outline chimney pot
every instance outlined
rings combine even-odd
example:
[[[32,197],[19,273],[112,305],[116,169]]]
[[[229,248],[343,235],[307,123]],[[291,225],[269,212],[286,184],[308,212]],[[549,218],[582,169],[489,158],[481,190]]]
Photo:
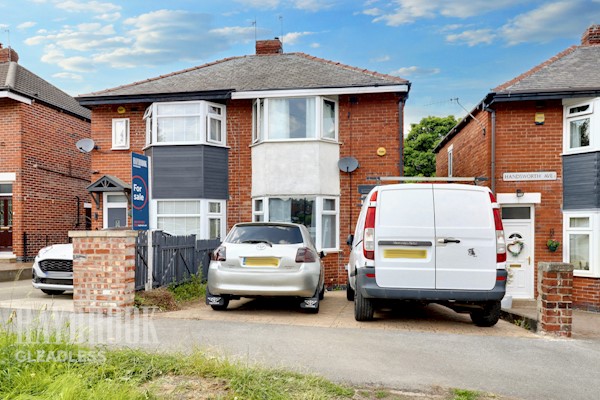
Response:
[[[0,63],[3,63],[11,61],[14,62],[18,62],[19,57],[16,51],[11,48],[12,47],[4,48],[1,43],[0,44]]]
[[[600,25],[594,24],[589,27],[584,33],[582,37],[581,45],[584,46],[600,45]]]
[[[256,41],[256,54],[259,55],[275,54],[279,54],[283,53],[282,42],[277,38],[270,40],[262,40]]]

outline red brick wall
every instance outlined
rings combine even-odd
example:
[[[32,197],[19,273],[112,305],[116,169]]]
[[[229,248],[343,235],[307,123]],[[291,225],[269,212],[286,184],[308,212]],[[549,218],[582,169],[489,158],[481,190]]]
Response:
[[[149,104],[141,103],[139,104],[119,104],[98,106],[92,107],[92,137],[99,149],[92,151],[91,179],[92,183],[105,175],[112,175],[128,183],[131,181],[131,152],[142,153],[146,143],[146,124],[143,118],[144,113]],[[112,119],[129,118],[130,128],[130,150],[112,150]],[[92,229],[103,229],[102,195],[100,192],[100,203],[99,207],[92,201]],[[119,107],[123,107],[126,111],[122,114],[117,111]],[[128,226],[131,226],[131,220],[128,215]]]
[[[90,200],[85,187],[88,185],[90,158],[76,149],[75,144],[79,139],[90,136],[90,124],[82,119],[74,117],[39,103],[28,105],[8,100],[0,101],[0,156],[2,160],[0,172],[16,172],[17,180],[13,185],[13,251],[17,257],[33,257],[40,248],[50,244],[68,241],[67,231],[85,228],[85,215],[83,203]],[[23,239],[23,233],[27,233],[27,246],[25,250]],[[79,199],[79,217],[78,213],[77,195]]]
[[[562,169],[563,107],[560,100],[537,103],[532,101],[524,102],[510,102],[496,104],[496,158],[495,186],[496,193],[515,193],[517,188],[526,193],[541,193],[541,203],[535,206],[535,262],[562,262],[562,244],[556,252],[550,252],[545,245],[550,237],[563,243],[562,232]],[[447,147],[454,143],[454,176],[475,176],[486,170],[485,175],[489,177],[491,170],[489,156],[482,156],[482,153],[490,154],[490,139],[491,129],[489,114],[486,112],[475,115],[480,121],[486,119],[489,126],[484,145],[476,133],[478,126],[472,121],[436,155],[438,176],[446,176],[447,168]],[[574,286],[573,301],[576,306],[600,308],[599,280],[574,277]],[[503,174],[507,172],[533,172],[535,171],[556,171],[558,180],[552,181],[503,181]],[[544,125],[535,125],[535,113],[543,113],[545,118]],[[537,279],[536,272],[533,279]]]

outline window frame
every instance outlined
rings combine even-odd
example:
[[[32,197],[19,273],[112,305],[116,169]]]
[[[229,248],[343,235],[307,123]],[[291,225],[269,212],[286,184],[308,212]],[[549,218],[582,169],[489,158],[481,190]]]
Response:
[[[146,110],[144,114],[144,120],[146,120],[146,144],[155,146],[192,145],[202,144],[222,147],[226,147],[227,139],[227,134],[226,123],[227,119],[226,112],[226,105],[202,100],[197,101],[154,102]],[[198,140],[186,140],[158,141],[158,131],[159,119],[164,118],[185,118],[187,117],[195,117],[199,118],[198,125],[200,131]],[[175,106],[180,105],[190,105],[195,104],[199,105],[199,112],[194,114],[158,115],[158,107],[165,105]],[[214,140],[210,138],[210,122],[212,118],[221,122],[221,134],[220,140]],[[210,113],[211,106],[221,110],[221,114]]]
[[[283,97],[267,97],[254,99],[252,107],[252,143],[255,144],[265,142],[282,142],[305,141],[313,141],[317,140],[335,143],[339,143],[339,103],[338,99],[332,96],[287,96]],[[273,100],[288,100],[291,99],[314,99],[315,111],[314,109],[315,118],[314,125],[315,137],[289,138],[271,138],[269,130],[269,103]],[[326,100],[334,104],[334,138],[324,137],[324,109]]]
[[[600,227],[600,212],[569,212],[563,211],[563,262],[570,263],[570,236],[574,234],[587,234],[589,237],[589,270],[573,269],[574,276],[589,277],[600,278],[600,266],[598,265],[600,248],[598,230]],[[570,227],[570,218],[589,218],[589,227]]]
[[[600,150],[600,137],[595,136],[594,132],[597,130],[597,127],[600,123],[600,117],[596,111],[595,113],[595,103],[599,102],[600,98],[596,98],[592,99],[580,100],[576,102],[563,102],[563,154],[576,154]],[[571,123],[584,120],[589,118],[589,145],[576,147],[571,147]],[[587,105],[589,105],[588,109],[576,113],[570,114],[570,110]]]
[[[108,208],[125,208],[125,225],[120,227],[129,227],[129,217],[130,209],[129,200],[122,202],[109,203],[108,197],[113,196],[125,196],[127,199],[127,194],[124,192],[103,192],[103,205],[102,209],[103,213],[103,229],[110,229],[115,227],[108,227]]]
[[[112,145],[111,150],[128,150],[130,147],[130,118],[112,118]],[[125,125],[125,132],[124,143],[119,143],[117,139],[117,133],[118,125],[122,123]]]
[[[315,231],[315,235],[314,239],[315,245],[318,251],[333,252],[340,252],[340,200],[338,196],[318,195],[319,196],[301,195],[287,195],[285,196],[274,196],[256,197],[252,198],[252,220],[258,223],[257,217],[263,217],[263,222],[270,222],[269,203],[269,199],[285,199],[292,198],[299,199],[314,200],[314,207],[316,207],[316,223],[314,227]],[[335,215],[335,247],[323,247],[323,215]],[[335,210],[324,210],[324,204],[325,200],[334,200]],[[262,211],[256,210],[256,201],[262,201],[263,207]]]
[[[197,198],[190,199],[178,198],[166,198],[164,199],[156,199],[152,200],[153,213],[152,222],[154,229],[158,229],[158,221],[160,217],[200,217],[200,223],[196,237],[197,240],[203,240],[210,239],[210,219],[220,219],[220,232],[222,236],[221,239],[226,235],[226,200]],[[159,207],[158,206],[160,202],[189,202],[192,201],[196,201],[200,203],[199,214],[158,214]],[[216,203],[220,204],[220,212],[210,212],[210,203]],[[169,232],[168,233],[179,235],[181,233]],[[185,233],[185,235],[190,235],[194,233]]]

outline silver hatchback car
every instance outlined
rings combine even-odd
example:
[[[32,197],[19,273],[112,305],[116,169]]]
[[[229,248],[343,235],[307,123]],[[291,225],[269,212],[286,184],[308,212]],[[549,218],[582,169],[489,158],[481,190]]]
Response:
[[[216,310],[225,310],[231,299],[238,299],[242,297],[279,296],[301,297],[300,307],[309,312],[318,313],[319,303],[324,297],[324,268],[321,259],[325,254],[317,252],[307,228],[303,225],[290,223],[275,223],[257,222],[255,223],[241,223],[234,226],[220,246],[213,252],[208,270],[206,303]]]

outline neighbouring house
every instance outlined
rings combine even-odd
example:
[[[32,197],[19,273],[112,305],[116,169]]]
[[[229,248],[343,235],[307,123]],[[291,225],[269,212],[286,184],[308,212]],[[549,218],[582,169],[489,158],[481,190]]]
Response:
[[[79,152],[75,145],[77,141],[90,135],[90,111],[79,105],[75,99],[20,65],[17,52],[11,48],[4,48],[0,43],[0,258],[25,259],[34,257],[39,249],[50,244],[68,242],[68,230],[86,229],[85,203],[89,203],[86,189],[90,181],[90,156]]]
[[[117,225],[130,226],[131,152],[142,153],[150,157],[150,227],[176,234],[196,234],[198,239],[221,238],[234,223],[249,221],[290,221],[306,224],[318,248],[326,253],[326,277],[329,285],[346,284],[345,266],[348,254],[345,237],[353,231],[362,200],[357,186],[372,183],[366,176],[398,176],[402,170],[403,107],[411,85],[406,80],[298,53],[283,53],[281,41],[275,39],[256,41],[256,54],[229,58],[143,81],[78,97],[79,103],[92,110],[92,137],[101,150],[92,152],[93,183],[88,188],[94,195],[93,229],[108,228]],[[353,156],[360,165],[354,172],[340,171],[338,160]]]
[[[508,246],[508,264],[510,268],[508,292],[516,298],[534,298],[536,291],[536,265],[540,262],[562,261],[574,264],[574,283],[573,302],[576,307],[600,311],[600,73],[600,25],[592,25],[583,35],[580,45],[573,46],[512,80],[499,86],[486,96],[474,110],[454,127],[435,149],[438,176],[483,176],[491,178],[488,182],[502,207],[502,215]],[[552,241],[561,243],[557,249]]]

